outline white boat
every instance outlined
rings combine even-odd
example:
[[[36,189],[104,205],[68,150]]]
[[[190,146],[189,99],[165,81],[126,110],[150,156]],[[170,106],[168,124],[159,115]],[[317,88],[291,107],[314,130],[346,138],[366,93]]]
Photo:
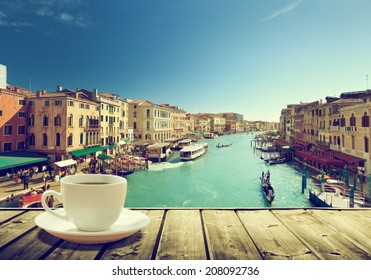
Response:
[[[209,139],[213,139],[218,137],[216,134],[212,133],[204,133],[204,138]]]
[[[186,139],[184,139],[178,142],[178,149],[180,150],[188,146],[191,146],[192,142],[191,144],[192,140],[188,138]]]
[[[205,154],[208,150],[208,144],[206,143],[202,143],[204,144],[197,144],[189,146],[186,147],[181,150],[180,151],[180,159],[184,161],[187,161],[195,159]]]

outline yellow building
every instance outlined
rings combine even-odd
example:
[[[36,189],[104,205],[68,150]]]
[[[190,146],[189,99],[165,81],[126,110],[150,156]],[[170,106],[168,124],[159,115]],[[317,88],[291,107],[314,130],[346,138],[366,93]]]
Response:
[[[165,108],[146,100],[128,100],[129,106],[129,116],[128,118],[130,127],[133,127],[134,135],[135,140],[155,140],[161,142],[166,139],[171,138],[173,132],[172,115],[172,110]]]
[[[45,90],[36,92],[34,96],[29,97],[28,104],[29,113],[28,116],[28,147],[34,151],[45,153],[50,157],[52,162],[57,161],[64,160],[72,157],[71,152],[99,145],[100,143],[99,118],[99,104],[92,100],[83,92],[66,89],[63,90],[59,85],[57,92],[51,93],[47,93]]]
[[[173,129],[171,137],[177,137],[177,138],[185,136],[187,132],[186,116],[186,112],[184,110],[180,109],[176,106],[172,106],[168,104],[161,104],[160,106],[167,109],[171,110],[172,121],[172,125]]]

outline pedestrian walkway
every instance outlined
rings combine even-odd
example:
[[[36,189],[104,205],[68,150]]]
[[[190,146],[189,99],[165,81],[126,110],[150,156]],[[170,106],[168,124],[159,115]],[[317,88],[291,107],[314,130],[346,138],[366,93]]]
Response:
[[[27,190],[25,190],[23,184],[20,179],[17,184],[13,180],[2,182],[0,184],[0,202],[11,198],[11,196],[17,196],[22,195],[28,192],[32,189],[40,189],[44,186],[44,182],[42,177],[43,173],[39,172],[33,176],[31,181]],[[50,184],[50,189],[58,191],[60,190],[60,182],[53,179],[55,178],[47,177],[47,184]],[[77,166],[77,173],[81,173],[83,169],[89,165],[85,162]]]

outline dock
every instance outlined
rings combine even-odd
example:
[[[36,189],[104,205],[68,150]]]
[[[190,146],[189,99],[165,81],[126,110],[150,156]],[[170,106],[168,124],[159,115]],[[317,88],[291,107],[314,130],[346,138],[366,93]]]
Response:
[[[45,260],[209,260],[371,260],[371,209],[297,208],[293,209],[264,209],[133,209],[146,214],[150,219],[149,225],[130,236],[112,243],[87,245],[71,243],[58,238],[35,225],[34,218],[43,213],[43,209],[0,209],[0,259],[11,260],[15,259],[22,260],[38,259]]]

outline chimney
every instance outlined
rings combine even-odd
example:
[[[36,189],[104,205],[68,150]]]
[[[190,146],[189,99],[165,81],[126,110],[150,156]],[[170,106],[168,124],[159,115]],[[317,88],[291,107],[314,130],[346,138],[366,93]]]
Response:
[[[0,89],[6,89],[7,87],[7,69],[5,65],[0,64]]]
[[[63,89],[61,85],[58,85],[57,88],[57,92],[61,92]]]

